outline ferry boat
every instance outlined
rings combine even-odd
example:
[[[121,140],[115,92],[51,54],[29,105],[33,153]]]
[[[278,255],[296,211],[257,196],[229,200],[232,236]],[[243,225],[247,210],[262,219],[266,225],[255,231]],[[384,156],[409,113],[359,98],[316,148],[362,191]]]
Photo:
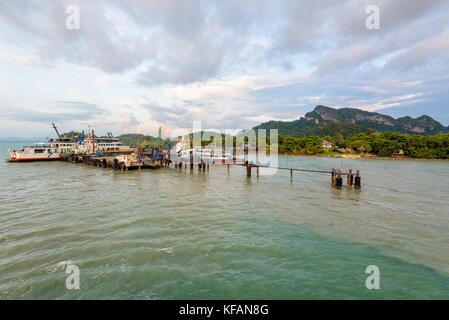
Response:
[[[45,143],[36,143],[31,146],[26,146],[21,150],[16,150],[8,149],[10,156],[9,162],[29,161],[58,160],[60,159],[60,152],[66,152],[73,149],[74,143],[73,138],[64,138],[51,139]]]
[[[123,153],[136,151],[127,145],[123,145],[118,138],[113,137],[111,133],[108,133],[108,137],[101,138],[95,137],[93,130],[85,136],[83,131],[82,137],[74,136],[73,138],[61,137],[55,125],[52,123],[53,127],[59,137],[55,139],[50,139],[45,143],[37,143],[31,146],[27,146],[20,150],[16,150],[8,149],[10,156],[9,162],[30,161],[37,161],[60,160],[60,154],[69,152],[77,154],[87,154],[104,153],[119,152]]]
[[[119,138],[113,137],[112,133],[108,133],[108,137],[95,137],[93,133],[88,133],[86,137],[82,137],[76,147],[75,152],[84,154],[107,153],[116,153],[133,152],[137,149],[132,148],[127,145],[123,145],[119,140]]]

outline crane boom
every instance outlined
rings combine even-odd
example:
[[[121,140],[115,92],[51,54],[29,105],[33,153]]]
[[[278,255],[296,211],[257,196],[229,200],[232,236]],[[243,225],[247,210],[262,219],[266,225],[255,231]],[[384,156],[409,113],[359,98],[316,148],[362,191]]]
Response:
[[[56,132],[58,137],[60,137],[60,135],[55,124],[53,123],[51,123],[53,127]]]

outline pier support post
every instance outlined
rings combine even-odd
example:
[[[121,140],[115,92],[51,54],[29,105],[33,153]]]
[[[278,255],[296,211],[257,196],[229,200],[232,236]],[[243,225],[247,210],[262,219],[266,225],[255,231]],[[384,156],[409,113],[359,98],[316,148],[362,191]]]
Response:
[[[334,171],[336,171],[333,167],[332,171],[331,182],[332,187],[336,187],[336,172]]]
[[[229,176],[230,170],[230,166],[228,163],[227,168],[227,172]]]
[[[259,178],[259,166],[257,166],[257,178]]]
[[[349,169],[347,180],[347,188],[350,189],[352,188],[353,178],[352,173],[352,169]]]
[[[247,177],[250,178],[251,176],[251,171],[252,167],[251,166],[248,162],[249,161],[246,161]]]
[[[294,170],[290,169],[290,181],[293,182],[293,171]]]
[[[354,188],[359,189],[361,188],[361,181],[360,172],[358,168],[356,174],[356,175],[354,183]]]
[[[207,172],[209,172],[209,163],[207,163]]]
[[[336,187],[341,188],[342,186],[342,175],[341,168],[338,172],[338,173],[336,181]]]

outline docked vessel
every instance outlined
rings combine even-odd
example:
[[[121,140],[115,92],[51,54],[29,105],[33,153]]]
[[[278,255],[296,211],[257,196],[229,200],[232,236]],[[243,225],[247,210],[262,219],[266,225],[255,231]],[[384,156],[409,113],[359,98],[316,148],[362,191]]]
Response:
[[[224,152],[223,148],[206,148],[197,146],[193,148],[187,148],[187,142],[183,139],[182,141],[178,141],[173,150],[179,157],[183,162],[189,162],[192,156],[193,162],[218,163],[222,163],[224,164],[231,163],[235,161],[244,161],[241,159],[237,159],[230,153]]]
[[[37,143],[31,146],[26,146],[19,150],[8,149],[10,156],[9,162],[34,161],[38,161],[59,160],[61,157],[61,153],[85,154],[106,153],[117,153],[132,152],[136,150],[126,145],[123,145],[118,138],[113,137],[109,132],[107,137],[95,137],[94,132],[90,133],[90,131],[85,137],[84,133],[79,137],[75,135],[74,137],[65,137],[60,135],[55,125],[52,123],[58,137],[55,139],[49,139],[48,142],[42,143]]]
[[[75,149],[75,153],[89,154],[102,153],[117,153],[132,152],[136,150],[127,145],[123,145],[119,140],[119,138],[113,137],[112,133],[108,133],[108,137],[95,137],[94,132],[86,134],[88,135],[81,138]]]
[[[191,155],[194,162],[217,163],[232,163],[233,159],[232,155],[228,154],[222,154],[221,150],[210,149],[198,147],[191,149],[186,149],[179,152],[181,160],[189,162]]]
[[[69,138],[61,137],[63,138],[51,139],[45,143],[36,143],[31,146],[25,146],[20,150],[16,150],[8,149],[10,156],[9,162],[32,161],[37,161],[60,160],[60,153],[69,151],[73,149],[75,143],[73,138]]]

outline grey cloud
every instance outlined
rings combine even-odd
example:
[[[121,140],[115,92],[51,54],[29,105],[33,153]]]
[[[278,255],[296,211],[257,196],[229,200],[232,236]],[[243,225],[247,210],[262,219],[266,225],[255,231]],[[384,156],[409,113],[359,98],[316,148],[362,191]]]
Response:
[[[443,0],[410,1],[408,0],[399,0],[391,1],[383,0],[379,2],[379,6],[382,13],[382,23],[384,28],[391,31],[396,27],[401,25],[410,24],[427,15],[429,10],[442,9],[447,5],[447,1]],[[372,4],[376,4],[375,0]]]
[[[240,129],[249,125],[254,125],[258,123],[249,118],[260,115],[260,111],[253,107],[246,107],[243,109],[233,105],[216,105],[212,103],[200,105],[191,105],[179,104],[169,107],[165,107],[156,103],[153,102],[141,104],[151,115],[153,120],[176,127],[185,128],[192,126],[192,121],[201,121],[203,128],[229,129],[239,127]]]
[[[429,12],[437,10],[446,5],[446,0],[433,0],[423,1],[397,0],[393,1],[387,0],[352,0],[347,1],[335,8],[334,14],[330,15],[332,22],[341,37],[348,38],[357,38],[358,40],[367,38],[374,39],[386,35],[392,32],[396,32],[403,27],[409,27],[423,18],[430,16]],[[374,32],[365,28],[365,20],[367,16],[365,10],[368,5],[375,5],[379,7],[380,11],[380,30]],[[349,20],[347,17],[351,17]]]
[[[140,0],[127,0],[116,3],[119,8],[130,15],[139,25],[145,29],[156,28],[163,28],[168,34],[175,35],[181,38],[190,38],[201,32],[205,25],[205,18],[208,13],[207,5],[207,1],[187,0],[155,1]]]
[[[357,0],[326,0],[306,1],[284,0],[278,2],[250,0],[244,3],[236,0],[211,2],[183,0],[161,1],[133,0],[114,2],[102,0],[96,1],[64,0],[45,2],[34,0],[18,0],[0,2],[0,20],[9,28],[20,31],[22,37],[29,39],[24,46],[37,53],[45,63],[52,63],[60,60],[101,69],[106,72],[114,73],[140,69],[135,80],[143,86],[154,86],[164,84],[184,84],[224,76],[229,72],[238,73],[250,68],[276,64],[284,72],[293,70],[293,59],[302,54],[308,55],[309,62],[318,67],[320,74],[352,66],[356,67],[376,57],[410,46],[427,38],[433,30],[433,17],[447,10],[447,2],[442,0],[415,1]],[[381,9],[381,31],[369,32],[364,25],[366,14],[364,10],[368,4],[377,4]],[[69,4],[79,4],[81,12],[81,30],[74,31],[65,29],[65,7]],[[252,43],[255,38],[267,41],[267,46],[259,46]],[[426,63],[426,59],[411,59],[410,63]],[[424,31],[407,32],[410,27]]]
[[[127,112],[121,114],[121,123],[122,129],[132,129],[139,125],[140,123],[140,122],[133,113]]]
[[[449,30],[447,30],[433,37],[424,40],[411,47],[406,49],[388,62],[387,67],[398,70],[409,70],[424,65],[432,60],[439,65],[447,65],[447,61],[449,60]],[[439,57],[443,58],[443,61],[438,60]]]
[[[94,104],[72,101],[62,101],[57,103],[51,108],[55,111],[38,111],[20,107],[4,108],[0,107],[0,117],[5,118],[10,120],[21,121],[42,122],[46,123],[55,122],[60,122],[81,121],[88,120],[107,113],[106,109],[100,106]]]
[[[292,55],[303,53],[316,59],[311,61],[317,68],[317,74],[321,75],[341,69],[347,68],[353,71],[358,71],[359,66],[374,59],[411,46],[432,36],[436,32],[440,32],[446,22],[443,12],[449,8],[448,3],[442,0],[416,1],[401,0],[397,1],[376,0],[356,1],[318,1],[313,2],[289,1],[284,2],[285,15],[287,19],[282,32],[276,42],[273,50],[275,56],[283,57],[287,53]],[[368,30],[365,26],[365,20],[367,16],[365,9],[368,5],[378,5],[380,9],[381,28],[377,31]],[[416,60],[417,64],[425,60]]]
[[[150,33],[143,35],[136,35],[122,34],[114,21],[108,18],[105,13],[108,8],[108,2],[70,1],[55,1],[47,2],[28,0],[17,0],[19,1],[1,2],[0,7],[0,19],[21,31],[30,40],[28,44],[23,44],[41,56],[46,63],[51,63],[61,60],[81,65],[95,67],[107,72],[122,72],[139,66],[147,57],[157,50],[158,40]],[[77,4],[80,8],[80,18],[81,24],[79,30],[70,30],[65,27],[65,7],[70,4]]]
[[[217,75],[227,50],[226,41],[217,43],[209,43],[205,40],[193,43],[180,41],[174,41],[169,45],[167,49],[162,49],[163,53],[160,57],[156,58],[152,65],[138,75],[137,81],[141,84],[150,86],[169,83],[170,84],[183,84],[210,79]]]
[[[174,105],[170,108],[169,107],[165,107],[155,102],[148,102],[143,104],[142,103],[142,107],[147,110],[150,114],[153,120],[177,127],[183,127],[192,123],[193,118],[191,117],[191,113],[186,106],[182,106]]]

